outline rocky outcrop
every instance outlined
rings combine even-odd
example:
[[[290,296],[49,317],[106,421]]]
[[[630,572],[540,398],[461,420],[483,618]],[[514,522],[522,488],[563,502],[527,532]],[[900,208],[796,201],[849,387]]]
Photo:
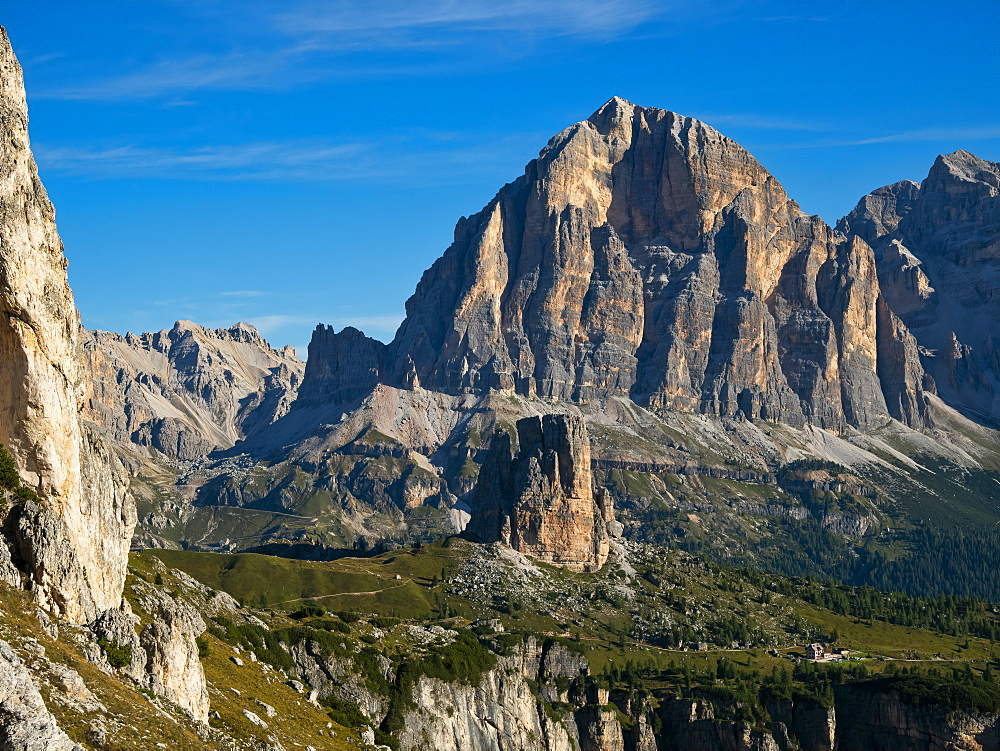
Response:
[[[136,601],[145,623],[137,635],[135,629],[140,620],[126,603],[122,608],[107,612],[93,626],[94,634],[119,648],[131,650],[131,662],[120,667],[121,671],[145,687],[187,711],[196,722],[208,722],[209,702],[205,672],[200,660],[197,639],[206,629],[206,623],[190,598],[178,596],[180,590],[173,590],[171,594],[139,577],[130,583],[130,590]],[[231,613],[236,604],[227,594],[222,597],[177,571],[171,571],[158,561],[153,564],[159,578],[168,576],[182,581],[190,596],[192,589],[199,590],[204,602],[203,610],[207,614]]]
[[[354,327],[346,327],[337,334],[332,327],[320,324],[314,331],[309,346],[304,378],[297,405],[301,406],[319,403],[344,404],[364,396],[379,382],[385,346],[382,342],[370,338]]]
[[[602,488],[595,493],[591,469],[590,445],[585,424],[580,417],[563,415],[523,418],[517,422],[519,450],[512,459],[509,434],[501,430],[495,435],[489,456],[479,476],[467,534],[484,542],[501,542],[526,555],[577,571],[593,571],[601,568],[607,560],[610,546],[609,524],[614,520],[610,499]]]
[[[369,687],[371,682],[353,672],[351,660],[325,653],[317,642],[307,641],[294,646],[291,652],[298,670],[298,676],[315,689],[315,698],[322,699],[332,696],[339,700],[354,704],[377,725],[379,720],[386,714],[389,706],[388,698],[375,692]],[[383,678],[391,679],[391,662],[380,654],[376,661]]]
[[[467,749],[490,751],[537,748],[553,751],[574,751],[578,748],[563,723],[553,721],[542,711],[524,678],[518,673],[508,674],[495,669],[487,673],[476,687],[421,677],[412,691],[417,711],[408,715],[399,739],[401,749],[435,749],[439,751],[463,751]]]
[[[989,162],[962,150],[938,158],[921,185],[906,181],[881,188],[861,200],[856,208],[837,225],[840,230],[863,239],[875,249],[879,280],[889,307],[915,336],[923,354],[923,368],[932,376],[943,399],[977,420],[1000,421],[1000,341],[995,329],[1000,316],[1000,164]]]
[[[88,370],[94,384],[87,414],[117,441],[140,446],[171,458],[192,460],[220,448],[228,448],[268,426],[290,410],[302,378],[304,365],[291,348],[273,349],[250,324],[239,323],[228,329],[208,329],[188,321],[178,321],[170,331],[122,335],[100,331],[90,332],[84,344]]]
[[[837,229],[847,235],[857,235],[872,244],[875,240],[896,231],[901,220],[911,209],[920,189],[919,184],[909,180],[905,180],[879,188],[861,199],[855,208],[838,222]]]
[[[815,217],[805,215],[764,168],[740,146],[699,121],[664,110],[639,107],[615,97],[591,117],[557,134],[520,179],[504,187],[482,212],[458,223],[453,244],[423,277],[407,307],[407,317],[387,352],[385,378],[451,393],[495,389],[577,402],[623,395],[652,407],[828,427],[870,427],[893,417],[914,425],[923,424],[923,388],[919,364],[905,344],[905,330],[890,317],[876,315],[881,296],[872,250],[860,239],[846,239]],[[908,360],[905,367],[880,368],[886,347]],[[914,408],[902,410],[900,395]]]
[[[81,747],[74,743],[57,724],[55,719],[46,707],[39,691],[26,667],[7,642],[0,640],[0,747],[8,751],[82,751]]]
[[[80,359],[80,323],[66,275],[67,264],[55,226],[54,210],[40,181],[28,143],[26,102],[21,71],[4,31],[0,31],[0,238],[0,442],[8,447],[26,484],[36,490],[41,503],[26,507],[17,524],[17,537],[38,600],[66,619],[85,623],[120,602],[135,512],[116,462],[79,416],[87,397],[88,383]]]
[[[660,748],[690,751],[832,751],[836,749],[859,749],[868,751],[942,751],[949,749],[964,751],[982,751],[998,747],[998,718],[962,711],[948,712],[942,709],[905,702],[898,693],[883,687],[879,681],[838,686],[832,703],[828,707],[810,699],[768,701],[766,707],[769,718],[763,726],[733,719],[734,703],[718,699],[686,699],[660,696]]]
[[[850,685],[839,688],[836,697],[836,748],[843,749],[855,748],[900,751],[943,751],[947,750],[968,751],[983,751],[1000,747],[1000,725],[996,716],[980,715],[967,711],[948,712],[942,709],[910,703],[903,700],[897,692],[883,688],[875,681],[871,684]]]
[[[590,670],[586,658],[555,642],[542,642],[529,636],[507,656],[501,657],[496,668],[485,672],[475,685],[444,681],[423,676],[416,681],[412,694],[414,709],[406,715],[399,739],[401,749],[434,749],[438,751],[513,751],[517,749],[543,749],[547,751],[656,751],[657,745],[650,726],[648,702],[622,692],[616,699],[627,714],[631,727],[624,727],[615,706],[610,705],[609,691],[587,687],[583,679]]]
[[[14,564],[10,548],[6,540],[0,535],[0,580],[14,587],[20,587],[22,582],[22,574]]]
[[[196,721],[208,723],[209,699],[203,666],[200,662],[196,638],[205,631],[206,623],[193,608],[178,600],[162,597],[154,619],[140,634],[140,642],[146,654],[146,672],[151,689],[189,712]]]

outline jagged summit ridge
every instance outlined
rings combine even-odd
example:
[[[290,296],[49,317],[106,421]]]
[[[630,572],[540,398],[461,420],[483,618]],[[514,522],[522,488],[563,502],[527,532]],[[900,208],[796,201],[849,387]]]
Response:
[[[171,458],[192,459],[252,436],[287,413],[297,394],[304,368],[291,347],[273,349],[252,325],[241,322],[227,329],[210,329],[182,319],[167,331],[123,335],[100,331],[90,332],[84,344],[89,371],[94,379],[94,393],[88,404],[88,413],[119,442],[131,443]]]
[[[913,340],[882,299],[871,250],[863,241],[838,234],[817,218],[805,215],[757,160],[736,143],[700,121],[665,110],[640,107],[615,96],[591,116],[556,135],[518,179],[504,187],[481,213],[458,221],[454,243],[424,275],[407,305],[407,316],[392,343],[364,366],[382,382],[455,394],[500,391],[579,402],[622,395],[648,407],[829,427],[870,427],[893,417],[913,425],[923,425],[925,405],[921,369]],[[305,389],[315,397],[325,389],[311,387],[308,374]]]

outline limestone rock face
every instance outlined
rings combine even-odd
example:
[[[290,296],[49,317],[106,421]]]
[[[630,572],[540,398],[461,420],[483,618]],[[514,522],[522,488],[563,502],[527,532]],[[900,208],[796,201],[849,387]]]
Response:
[[[848,241],[817,218],[805,215],[770,174],[742,147],[699,121],[664,110],[638,107],[615,97],[591,117],[557,135],[516,181],[504,187],[481,213],[457,223],[454,243],[423,277],[407,306],[407,316],[387,353],[385,378],[452,393],[493,389],[577,401],[625,395],[646,406],[837,428],[873,426],[892,416],[919,426],[923,412],[922,381],[898,382],[900,376],[921,370],[918,361],[883,373],[879,368],[881,346],[892,346],[909,357],[904,330],[876,312],[880,293],[872,249],[856,238]],[[899,392],[918,407],[911,414],[899,410]]]
[[[613,510],[604,492],[594,492],[591,469],[590,445],[585,424],[580,417],[561,415],[523,418],[517,422],[519,450],[512,460],[509,435],[499,430],[479,478],[467,532],[485,542],[501,541],[523,554],[577,571],[596,571],[607,561],[610,544],[608,523],[613,521]]]
[[[152,690],[190,712],[195,721],[208,722],[209,699],[203,666],[199,658],[196,637],[205,631],[206,626],[200,615],[190,606],[178,600],[161,597],[155,618],[140,634],[140,643],[146,654],[146,667],[147,679]]]
[[[55,719],[46,707],[41,696],[26,667],[7,642],[0,640],[0,748],[15,751],[82,751],[81,747],[74,743],[57,724]]]
[[[135,511],[119,468],[79,417],[88,389],[80,359],[80,323],[66,275],[67,264],[55,226],[53,208],[38,177],[28,141],[26,104],[21,71],[4,31],[0,30],[0,207],[0,406],[0,442],[9,447],[24,481],[38,491],[42,506],[28,509],[17,525],[38,600],[69,620],[87,622],[120,602]]]
[[[257,433],[287,413],[297,393],[305,365],[289,346],[279,350],[272,348],[251,324],[239,323],[228,329],[208,329],[188,321],[178,321],[170,331],[122,335],[100,331],[90,332],[84,345],[88,369],[95,385],[88,406],[88,415],[120,442],[131,442],[176,459],[193,459]]]
[[[574,686],[573,681],[589,671],[587,660],[551,642],[541,643],[530,636],[510,654],[499,658],[497,668],[485,672],[476,685],[443,681],[422,676],[414,683],[412,696],[414,708],[407,713],[399,738],[401,750],[433,749],[440,751],[537,749],[543,751],[656,751],[658,745],[649,722],[650,706],[648,699],[628,693]],[[620,719],[621,713],[629,717],[631,727],[625,727]],[[621,712],[606,707],[612,700]],[[531,686],[537,687],[537,700]]]
[[[0,537],[0,580],[14,587],[21,587],[21,574],[14,564],[10,548],[6,540]]]
[[[871,241],[894,232],[898,228],[900,221],[910,210],[920,190],[919,184],[909,180],[905,180],[879,188],[861,199],[855,209],[838,222],[837,229],[847,234],[854,234]]]
[[[861,200],[856,208],[837,225],[841,231],[859,237],[874,248],[880,284],[887,304],[913,334],[924,353],[923,367],[933,378],[944,401],[978,419],[1000,420],[1000,337],[996,325],[1000,317],[1000,164],[984,161],[964,150],[938,157],[925,180],[920,185],[907,181],[880,188]]]
[[[317,325],[310,342],[304,380],[299,396],[299,406],[323,402],[338,404],[347,403],[367,394],[379,381],[385,347],[383,343],[366,336],[356,328],[346,327],[338,334],[331,326]]]
[[[903,751],[958,749],[965,751],[982,751],[1000,747],[1000,728],[996,717],[961,711],[948,714],[907,703],[895,692],[886,693],[864,686],[839,686],[836,693],[836,748],[882,748]]]
[[[484,676],[479,686],[471,687],[421,677],[413,688],[413,700],[422,713],[412,712],[407,716],[404,729],[400,734],[400,747],[408,751],[429,748],[445,751],[459,751],[463,749],[481,749],[485,751],[502,751],[534,748],[549,751],[571,751],[580,746],[573,743],[564,724],[553,721],[540,711],[527,683],[520,674],[505,675],[499,671],[490,671]]]

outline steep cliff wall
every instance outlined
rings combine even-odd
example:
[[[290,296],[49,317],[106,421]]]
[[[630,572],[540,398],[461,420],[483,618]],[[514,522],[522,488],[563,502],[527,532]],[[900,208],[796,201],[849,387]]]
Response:
[[[587,658],[557,641],[528,636],[513,642],[491,668],[473,677],[447,679],[416,675],[393,701],[406,707],[393,731],[401,749],[447,751],[512,751],[531,748],[540,751],[847,751],[990,751],[1000,744],[1000,717],[964,710],[951,710],[906,700],[883,679],[839,685],[826,703],[807,697],[764,699],[758,719],[748,719],[744,701],[696,689],[681,697],[675,691],[608,688],[605,679],[592,679]],[[351,673],[349,659],[311,656],[297,647],[293,654],[316,693],[358,703],[375,727],[386,717],[391,702],[355,689],[368,683]],[[454,638],[455,632],[435,626],[436,639]]]
[[[80,363],[80,324],[66,276],[66,261],[54,222],[54,210],[37,175],[37,169],[29,148],[27,111],[21,71],[4,31],[0,31],[0,238],[0,442],[9,447],[24,480],[37,490],[41,502],[26,504],[16,525],[20,550],[40,602],[66,618],[84,623],[120,602],[135,513],[123,479],[99,437],[83,424],[79,413],[89,390]]]
[[[644,405],[724,416],[741,415],[798,425],[808,422],[830,428],[874,426],[892,417],[920,426],[924,408],[919,362],[886,369],[880,356],[887,347],[908,359],[916,356],[892,314],[876,315],[881,295],[871,249],[857,238],[848,241],[817,218],[805,215],[764,168],[740,146],[699,121],[664,110],[638,107],[615,97],[590,118],[558,134],[517,180],[505,187],[481,213],[457,223],[454,243],[423,277],[407,307],[407,316],[388,352],[386,378],[452,393],[496,389],[568,400],[585,400],[625,394]]]
[[[601,488],[595,493],[591,468],[590,444],[585,424],[580,417],[563,415],[524,418],[517,423],[519,447],[516,457],[512,459],[509,434],[501,430],[495,435],[489,456],[479,477],[467,532],[483,542],[501,541],[524,554],[578,571],[598,570],[608,560],[610,535],[607,528],[613,521],[611,502]]]
[[[888,305],[903,320],[923,349],[923,366],[934,379],[941,396],[953,406],[980,420],[1000,422],[1000,337],[997,333],[997,322],[1000,318],[1000,165],[962,151],[938,157],[922,184],[905,181],[884,187],[861,199],[856,208],[837,225],[842,231],[860,237],[875,249],[879,279]]]
[[[331,327],[320,324],[314,331],[310,342],[306,372],[299,398],[299,406],[323,402],[335,404],[347,403],[367,394],[378,382],[381,371],[385,347],[383,343],[365,336],[361,331],[352,327],[346,327],[338,333]]]

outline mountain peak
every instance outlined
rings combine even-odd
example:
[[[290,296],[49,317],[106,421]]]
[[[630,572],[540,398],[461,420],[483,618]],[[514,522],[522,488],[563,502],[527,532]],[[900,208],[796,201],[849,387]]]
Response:
[[[585,121],[596,127],[598,131],[605,134],[612,131],[616,127],[625,122],[631,121],[637,109],[643,109],[620,97],[614,96],[604,104]]]
[[[927,178],[934,176],[950,175],[968,181],[987,181],[996,185],[996,176],[1000,176],[1000,163],[990,162],[979,157],[967,151],[959,149],[948,154],[938,156]],[[989,174],[993,174],[993,179],[983,178]]]
[[[637,107],[634,103],[619,96],[613,96],[596,110],[593,116],[597,116],[603,114],[608,110],[621,111],[629,111],[629,113]]]

